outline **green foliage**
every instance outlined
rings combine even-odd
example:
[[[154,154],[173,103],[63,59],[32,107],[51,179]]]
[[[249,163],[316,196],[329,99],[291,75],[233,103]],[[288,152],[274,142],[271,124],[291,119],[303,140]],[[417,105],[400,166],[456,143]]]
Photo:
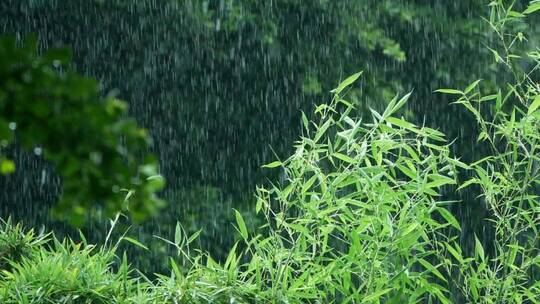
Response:
[[[273,297],[288,299],[294,302],[354,303],[383,301],[394,303],[441,300],[447,301],[444,288],[432,282],[433,277],[446,281],[432,261],[434,252],[430,242],[447,226],[457,222],[443,207],[448,203],[438,200],[440,188],[455,183],[454,175],[458,161],[451,158],[442,133],[430,128],[416,126],[393,115],[406,103],[409,95],[393,99],[383,114],[372,110],[372,123],[362,123],[359,118],[351,114],[354,110],[351,103],[342,99],[339,93],[358,78],[358,74],[347,79],[334,90],[336,94],[331,104],[319,106],[315,111],[320,117],[319,122],[310,124],[304,131],[304,136],[296,145],[296,153],[281,163],[287,180],[283,185],[258,189],[258,209],[266,216],[269,237],[257,236],[247,251],[252,258],[247,268],[252,269],[258,283],[270,287],[268,293]],[[437,222],[432,218],[438,212],[446,215],[449,221]],[[263,261],[275,261],[271,265]]]
[[[8,270],[11,269],[10,261],[19,263],[24,258],[32,255],[36,249],[48,240],[48,236],[41,233],[36,236],[33,230],[25,231],[22,228],[21,224],[13,225],[9,218],[7,221],[1,220],[0,225],[0,271]]]
[[[537,80],[540,57],[538,50],[522,51],[525,40],[524,34],[516,30],[515,23],[538,8],[538,2],[532,3],[521,13],[515,11],[513,5],[508,6],[500,2],[492,2],[491,7],[491,18],[489,23],[497,38],[497,45],[492,48],[499,68],[514,76],[514,80],[495,92],[485,94],[481,87],[480,81],[476,81],[464,90],[444,90],[443,93],[455,93],[462,96],[454,103],[463,105],[474,116],[480,127],[478,142],[487,142],[491,148],[491,154],[471,164],[474,176],[462,184],[459,188],[480,187],[480,198],[492,215],[485,226],[494,231],[493,240],[475,240],[474,258],[465,256],[457,244],[443,243],[442,250],[450,252],[444,263],[449,274],[459,274],[455,277],[457,288],[466,302],[477,303],[540,303],[540,191],[540,152],[540,112],[538,108],[540,92],[540,85]],[[522,66],[533,66],[529,71],[521,72]],[[486,251],[486,244],[494,249]]]
[[[179,258],[170,260],[171,275],[158,275],[156,282],[133,279],[125,258],[118,264],[118,272],[112,269],[116,247],[99,249],[85,243],[76,244],[70,240],[45,246],[43,241],[36,242],[31,234],[24,239],[32,245],[31,253],[17,259],[9,258],[11,268],[0,277],[0,299],[5,303],[326,303],[415,303],[424,302],[459,303],[461,299],[449,291],[456,287],[467,301],[487,303],[534,301],[538,292],[534,277],[540,262],[537,258],[538,243],[536,207],[514,209],[519,199],[525,200],[528,207],[537,203],[537,196],[523,194],[521,181],[529,180],[524,170],[513,170],[515,183],[499,179],[505,174],[486,174],[483,165],[499,156],[469,165],[451,157],[443,134],[433,129],[414,125],[394,115],[410,97],[394,98],[383,113],[372,111],[372,123],[363,123],[353,115],[354,108],[336,93],[332,103],[316,108],[319,122],[307,122],[304,135],[296,145],[296,151],[288,160],[277,161],[267,166],[284,171],[286,179],[283,184],[258,189],[257,211],[265,215],[266,223],[260,230],[249,230],[241,213],[235,210],[236,225],[242,240],[231,248],[224,263],[217,263],[209,255],[190,247],[199,234],[190,235],[178,224],[173,241],[163,240],[178,249]],[[474,169],[480,176],[462,185],[481,184],[486,197],[502,202],[503,213],[494,219],[502,241],[514,238],[510,245],[498,248],[493,256],[477,238],[474,257],[466,258],[459,246],[447,233],[449,229],[460,229],[459,223],[445,208],[450,202],[440,201],[440,192],[456,184],[457,171]],[[538,126],[523,122],[524,131],[540,141]],[[517,151],[518,159],[515,166],[525,166],[539,157],[526,158]],[[20,226],[11,227],[9,223],[3,231],[5,235],[21,235]],[[496,134],[504,134],[510,121],[493,125]],[[499,160],[485,168],[509,168],[510,164]],[[137,246],[144,246],[134,239],[122,237]],[[512,135],[521,128],[515,119]],[[347,81],[338,87],[343,89],[353,81]],[[512,150],[523,147],[508,145]],[[523,142],[528,142],[525,137],[517,137]],[[537,171],[532,180],[538,182]],[[508,191],[499,191],[508,185]],[[520,224],[513,228],[509,223]]]
[[[126,104],[112,97],[100,98],[97,81],[77,75],[67,67],[70,57],[67,49],[51,49],[39,57],[36,44],[31,37],[18,47],[14,38],[1,38],[0,44],[0,142],[3,148],[15,142],[28,151],[41,155],[53,164],[63,180],[63,192],[61,200],[55,208],[55,213],[75,224],[81,224],[85,219],[88,209],[97,205],[103,208],[107,216],[121,210],[129,210],[134,219],[139,220],[152,213],[164,203],[154,194],[164,187],[163,179],[157,175],[157,164],[151,155],[146,155],[142,164],[137,160],[151,142],[145,130],[138,128],[134,120],[122,118],[126,111]],[[15,171],[14,163],[0,154],[0,172],[5,174]],[[134,195],[127,206],[124,201],[123,189]]]
[[[256,211],[264,216],[266,222],[258,229],[251,229],[240,211],[234,210],[235,225],[241,239],[232,246],[224,262],[220,263],[192,245],[200,233],[188,234],[179,223],[176,227],[173,240],[161,240],[177,249],[178,257],[170,260],[171,275],[159,275],[155,282],[132,278],[125,258],[117,264],[118,271],[112,269],[116,246],[99,249],[84,242],[56,241],[48,248],[30,234],[22,239],[33,248],[21,258],[8,256],[10,268],[0,275],[0,300],[8,303],[366,303],[540,303],[540,152],[540,88],[536,76],[540,67],[540,54],[524,45],[516,46],[524,34],[519,31],[520,19],[536,10],[536,1],[519,12],[501,2],[492,2],[489,23],[500,43],[492,47],[498,67],[514,78],[511,82],[502,84],[494,91],[478,79],[463,89],[441,89],[437,91],[459,98],[455,101],[470,112],[479,126],[478,141],[487,143],[492,149],[478,160],[468,163],[452,156],[444,134],[437,130],[409,122],[399,114],[412,94],[393,98],[383,111],[370,110],[371,121],[363,121],[363,113],[351,102],[344,99],[344,93],[360,78],[360,73],[347,78],[333,91],[334,97],[330,103],[317,106],[312,121],[303,115],[303,136],[295,143],[295,152],[287,159],[274,161],[262,167],[282,172],[281,183],[257,188]],[[462,227],[447,207],[455,202],[443,200],[443,193],[477,186],[478,203],[485,204],[491,214],[481,223],[494,232],[493,243],[475,235],[472,253],[465,251],[456,234]],[[13,227],[8,223],[1,232],[8,236],[21,234],[19,226]],[[123,236],[124,240],[138,247],[145,247],[138,240]],[[472,173],[472,178],[462,182],[463,173]]]
[[[154,289],[153,288],[155,303],[184,303],[188,304],[221,303],[236,303],[240,304],[253,303],[261,303],[265,298],[260,295],[260,289],[255,284],[251,284],[240,279],[241,274],[238,268],[238,257],[231,251],[231,259],[223,266],[208,258],[206,264],[202,264],[200,260],[196,260],[187,273],[183,273],[175,262],[171,260],[171,276],[159,276]]]
[[[291,144],[301,133],[300,108],[310,119],[315,100],[328,100],[328,92],[336,82],[359,70],[366,72],[358,84],[347,89],[347,97],[368,120],[370,107],[380,111],[396,93],[415,89],[415,101],[403,109],[403,116],[412,122],[440,127],[451,139],[458,138],[454,146],[468,161],[479,149],[471,149],[469,132],[461,131],[475,128],[474,121],[459,107],[448,107],[446,96],[431,94],[436,87],[463,86],[487,70],[485,84],[501,76],[491,62],[491,51],[478,47],[489,38],[488,25],[475,16],[483,14],[487,1],[349,0],[333,1],[249,0],[205,1],[197,0],[110,0],[104,1],[0,0],[0,10],[6,18],[0,18],[0,31],[21,37],[35,32],[41,46],[70,45],[78,72],[98,78],[105,91],[118,88],[123,99],[129,101],[130,114],[154,136],[154,151],[164,163],[159,170],[167,179],[169,185],[162,195],[171,204],[161,214],[138,229],[138,235],[150,249],[151,255],[136,251],[129,253],[131,261],[150,273],[161,270],[150,267],[165,264],[157,259],[165,250],[151,242],[153,234],[163,235],[172,232],[177,219],[192,233],[204,228],[198,241],[202,248],[211,250],[217,260],[223,260],[235,240],[234,231],[226,222],[235,216],[229,209],[250,210],[255,186],[269,178],[276,181],[278,170],[260,170],[260,164],[272,161],[270,147],[282,158],[290,154]],[[41,165],[36,171],[35,158],[16,154],[11,157],[21,169],[29,168],[23,177],[22,170],[8,179],[0,178],[6,194],[0,198],[6,214],[36,226],[53,224],[45,214],[59,190],[52,181],[57,177],[46,168],[47,180],[36,195],[19,187],[20,181],[34,175],[40,179]],[[92,223],[87,235],[99,243],[99,223]],[[34,216],[28,218],[17,203],[23,201],[32,206]],[[539,30],[532,18],[522,29]],[[538,40],[539,35],[531,31],[529,41]],[[456,214],[469,214],[469,204]],[[69,233],[64,226],[57,233]],[[252,216],[245,216],[248,226]],[[473,220],[464,226],[476,225]]]
[[[71,241],[59,242],[55,240],[50,250],[43,247],[37,248],[31,256],[23,258],[16,263],[12,263],[12,269],[2,273],[2,287],[0,287],[0,299],[2,303],[104,303],[129,303],[129,298],[134,293],[135,283],[129,276],[129,270],[125,260],[120,265],[118,271],[113,271],[111,267],[115,257],[113,251],[100,250],[82,243],[76,244]]]
[[[171,275],[161,275],[153,282],[134,277],[124,258],[118,262],[115,257],[117,246],[97,248],[84,242],[63,241],[45,245],[43,241],[36,242],[31,234],[25,238],[33,247],[30,253],[16,260],[9,258],[11,268],[0,275],[0,299],[5,303],[338,303],[463,303],[517,303],[538,301],[538,218],[538,169],[533,167],[538,160],[538,111],[522,111],[520,116],[499,114],[502,120],[491,122],[487,139],[503,141],[509,152],[494,151],[493,155],[470,165],[451,157],[443,134],[436,130],[413,124],[395,115],[409,97],[394,98],[382,114],[372,110],[372,122],[364,123],[354,114],[354,107],[337,93],[332,102],[315,110],[319,120],[306,123],[304,135],[296,144],[296,152],[288,159],[271,163],[267,167],[282,170],[287,179],[281,184],[258,189],[256,210],[265,216],[267,222],[257,230],[249,230],[241,213],[235,210],[236,225],[242,240],[231,247],[224,263],[218,263],[207,254],[191,247],[198,234],[188,235],[178,223],[173,241],[162,240],[178,249],[178,259],[170,259]],[[440,201],[442,191],[455,186],[458,170],[474,170],[478,176],[460,186],[479,184],[487,204],[491,206],[495,216],[491,221],[498,232],[495,252],[488,251],[480,239],[476,238],[474,257],[467,257],[449,231],[460,229],[460,224],[446,208],[452,202]],[[20,234],[20,227],[7,224],[2,233],[6,235]],[[462,96],[467,102],[474,98],[477,83]],[[345,81],[336,89],[345,89],[353,81]],[[144,246],[134,239],[122,237],[136,246]]]

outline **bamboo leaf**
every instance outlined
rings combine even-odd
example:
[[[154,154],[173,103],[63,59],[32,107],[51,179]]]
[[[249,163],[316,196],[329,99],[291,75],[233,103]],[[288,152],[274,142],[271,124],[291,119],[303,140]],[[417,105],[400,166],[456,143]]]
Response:
[[[200,229],[194,233],[188,238],[187,243],[189,244],[193,242],[195,240],[196,240],[202,231],[202,229]]]
[[[392,289],[393,288],[389,288],[385,289],[379,290],[369,295],[364,298],[363,299],[361,303],[368,303],[371,301],[378,299],[383,295],[391,291]]]
[[[243,218],[241,214],[238,210],[234,209],[237,226],[240,233],[242,237],[246,240],[247,240],[248,236],[248,231]]]
[[[352,158],[344,154],[337,152],[331,155],[339,159],[348,163],[353,164],[357,162]]]
[[[309,123],[307,117],[303,111],[302,110],[301,115],[303,123],[305,129],[308,130],[309,128]]]
[[[431,264],[427,261],[423,259],[418,259],[419,263],[423,266],[429,271],[434,274],[440,279],[445,282],[447,282],[447,281],[437,268]]]
[[[464,92],[460,91],[461,90],[451,89],[439,89],[434,92],[436,92],[440,93],[449,94],[464,95]]]
[[[446,248],[455,259],[461,264],[464,262],[463,258],[460,252],[453,247],[453,246],[448,243],[446,243],[444,244]]]
[[[359,72],[350,76],[338,85],[338,87],[330,91],[331,93],[340,94],[345,88],[353,83],[361,76],[363,72]]]
[[[181,226],[179,222],[178,221],[175,228],[175,232],[174,241],[176,245],[179,245],[182,241],[182,230]]]
[[[540,95],[537,95],[534,100],[531,104],[528,109],[528,113],[529,115],[536,111],[540,106]]]
[[[392,117],[388,117],[386,120],[392,124],[402,128],[417,132],[419,131],[416,127],[415,129],[415,125],[404,120],[398,118]]]
[[[471,84],[465,89],[464,94],[467,94],[475,88],[482,80],[480,79],[478,80],[477,80]]]
[[[283,165],[283,163],[279,161],[275,161],[273,162],[272,162],[268,164],[261,166],[264,168],[275,168]]]
[[[439,207],[437,210],[446,221],[448,223],[454,227],[459,230],[461,230],[460,225],[456,218],[447,210],[444,208]]]
[[[539,10],[540,10],[540,2],[534,2],[536,3],[531,3],[523,13],[524,14],[531,14]]]
[[[124,236],[123,238],[122,236],[122,240],[125,240],[137,246],[146,250],[150,250],[147,247],[138,241],[132,238]]]
[[[445,176],[439,175],[437,175],[433,174],[435,175],[430,175],[430,177],[432,180],[433,181],[428,183],[427,182],[426,187],[430,188],[434,188],[442,186],[448,184],[454,184],[456,183],[454,179]]]
[[[478,256],[483,261],[485,260],[484,251],[483,247],[480,241],[475,234],[475,256]]]
[[[412,93],[413,92],[409,92],[409,93],[403,96],[392,109],[390,115],[394,113],[400,109],[408,100],[410,97]]]

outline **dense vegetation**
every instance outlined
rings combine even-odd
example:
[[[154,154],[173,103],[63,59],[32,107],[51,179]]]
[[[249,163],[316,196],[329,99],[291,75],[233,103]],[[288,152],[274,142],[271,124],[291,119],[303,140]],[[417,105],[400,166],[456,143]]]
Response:
[[[490,4],[491,15],[487,22],[494,34],[493,44],[489,48],[504,79],[491,84],[476,80],[460,89],[440,89],[436,91],[454,97],[454,104],[467,110],[477,124],[476,140],[487,147],[484,155],[471,161],[462,160],[442,131],[407,121],[404,109],[412,94],[394,97],[383,110],[370,109],[370,118],[366,121],[360,107],[344,98],[363,73],[357,73],[347,78],[332,91],[332,101],[317,106],[310,117],[301,115],[302,134],[291,157],[269,163],[264,167],[281,171],[281,181],[257,189],[256,212],[265,219],[259,229],[250,229],[241,213],[234,211],[238,240],[230,249],[223,264],[193,245],[199,233],[190,234],[178,223],[172,240],[160,239],[175,249],[179,255],[170,259],[170,275],[158,275],[154,281],[130,268],[127,256],[117,256],[120,244],[124,241],[145,249],[140,242],[123,234],[116,243],[109,232],[101,246],[90,245],[81,233],[80,241],[58,240],[54,236],[25,230],[9,221],[0,224],[0,302],[8,303],[540,303],[540,83],[540,50],[527,48],[527,36],[518,26],[523,18],[540,10],[540,2],[534,2],[519,12],[499,1]],[[473,251],[464,250],[459,237],[461,224],[449,211],[451,206],[464,203],[447,199],[445,194],[470,188],[479,194],[476,201],[488,210],[488,217],[481,219],[481,225],[492,232],[490,240],[475,236]],[[117,229],[118,216],[108,229]]]
[[[149,272],[166,270],[161,253],[170,250],[151,236],[155,234],[171,238],[178,219],[191,234],[203,228],[197,243],[223,260],[236,238],[228,223],[235,218],[230,206],[240,210],[251,227],[261,223],[253,214],[253,190],[256,184],[278,179],[278,170],[260,170],[260,165],[272,161],[275,152],[281,158],[292,153],[292,144],[302,131],[300,108],[310,119],[314,103],[329,98],[328,92],[336,83],[358,70],[366,72],[348,92],[348,97],[365,119],[369,118],[369,106],[380,111],[396,93],[414,90],[414,103],[407,104],[402,114],[413,122],[439,128],[456,141],[452,148],[467,160],[478,159],[486,147],[471,148],[476,121],[460,107],[448,106],[448,96],[431,94],[438,87],[466,86],[470,79],[484,78],[483,86],[495,88],[493,81],[507,76],[491,59],[492,53],[481,45],[493,38],[480,17],[485,15],[487,1],[410,1],[392,0],[298,1],[284,0],[262,1],[249,0],[217,1],[195,0],[69,0],[0,0],[0,32],[18,37],[19,44],[29,33],[36,33],[39,51],[59,46],[70,46],[73,51],[73,68],[82,74],[98,79],[103,96],[116,89],[114,95],[129,103],[129,113],[155,139],[151,150],[160,160],[160,170],[169,184],[161,196],[170,203],[166,210],[142,225],[135,225],[131,233],[151,248],[150,254],[132,250],[128,254],[132,261]],[[0,213],[34,226],[45,225],[60,235],[77,232],[47,216],[49,208],[60,200],[61,182],[50,164],[32,153],[22,153],[15,147],[1,151],[17,164],[18,171],[8,176],[0,176]],[[463,192],[463,199],[469,202],[451,210],[464,225],[464,235],[474,242],[473,232],[483,232],[475,218],[488,214],[481,205],[472,203],[476,193]],[[532,17],[512,24],[522,32],[528,32],[531,45],[538,45],[538,18]],[[106,234],[103,220],[89,223],[83,230],[91,242],[103,242]],[[515,11],[525,11],[527,1],[516,1]]]
[[[70,57],[67,49],[51,49],[41,56],[37,55],[36,42],[28,38],[22,47],[18,47],[14,38],[3,38],[0,42],[0,142],[4,148],[15,142],[21,147],[43,157],[51,163],[63,179],[63,196],[56,209],[56,213],[76,224],[84,223],[90,207],[101,206],[106,216],[113,216],[117,211],[129,212],[132,217],[140,220],[154,213],[164,203],[154,194],[163,188],[164,183],[157,173],[156,163],[151,155],[146,155],[144,162],[136,159],[150,145],[150,139],[145,130],[138,128],[134,120],[121,118],[126,110],[126,104],[112,97],[100,98],[96,81],[83,77],[72,71],[63,69]],[[9,174],[15,171],[15,163],[4,156],[0,151],[0,173]],[[122,191],[138,194],[126,205]]]

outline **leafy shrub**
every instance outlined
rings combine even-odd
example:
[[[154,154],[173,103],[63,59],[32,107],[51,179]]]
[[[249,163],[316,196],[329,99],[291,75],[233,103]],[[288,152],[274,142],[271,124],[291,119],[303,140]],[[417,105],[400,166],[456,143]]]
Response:
[[[471,164],[466,164],[451,156],[443,134],[430,128],[416,126],[394,115],[408,97],[393,99],[382,114],[372,110],[372,122],[366,124],[354,117],[352,105],[339,96],[359,75],[350,77],[334,90],[335,96],[331,104],[319,106],[315,111],[320,117],[319,123],[310,122],[304,117],[305,133],[296,146],[296,153],[286,160],[269,163],[266,167],[281,168],[285,181],[269,188],[258,188],[257,210],[265,215],[267,220],[263,233],[250,234],[241,215],[236,212],[238,232],[245,241],[244,249],[231,251],[224,267],[233,279],[241,281],[246,286],[257,286],[259,301],[281,303],[434,303],[539,303],[540,243],[540,209],[538,205],[540,177],[538,149],[540,137],[540,86],[537,81],[540,56],[539,51],[528,51],[517,43],[526,41],[518,26],[520,19],[540,9],[540,3],[531,3],[521,14],[500,2],[491,2],[492,16],[489,22],[501,44],[498,49],[491,49],[497,62],[517,79],[494,94],[481,94],[481,81],[476,81],[463,90],[443,89],[439,92],[461,95],[457,102],[473,113],[480,127],[479,141],[488,141],[492,147],[491,154]],[[459,223],[445,207],[449,202],[439,200],[444,191],[462,189],[473,185],[479,185],[481,198],[492,213],[485,228],[495,230],[494,251],[487,251],[477,237],[473,257],[469,257],[452,232],[460,229]],[[455,188],[460,171],[473,171],[477,176]],[[525,66],[533,66],[531,71],[522,71]]]
[[[522,50],[527,39],[515,24],[528,15],[540,9],[540,2],[532,2],[522,14],[514,11],[512,5],[506,7],[501,3],[493,3],[489,24],[494,31],[496,44],[491,50],[499,67],[508,73],[513,82],[495,92],[486,93],[481,88],[481,81],[476,81],[462,91],[454,89],[443,89],[438,91],[459,96],[455,103],[462,105],[474,116],[480,127],[478,142],[486,142],[491,148],[491,154],[471,164],[473,177],[462,184],[460,188],[476,187],[480,189],[480,201],[491,211],[485,227],[493,231],[493,240],[475,239],[474,256],[468,257],[457,243],[443,242],[439,244],[447,274],[454,275],[460,300],[470,303],[540,303],[540,295],[540,188],[540,85],[538,81],[540,62],[540,53],[538,49],[532,51]],[[532,66],[531,70],[521,71],[526,66]]]
[[[34,249],[32,254],[10,263],[12,269],[2,273],[2,286],[0,290],[0,299],[2,303],[126,303],[136,287],[133,280],[129,278],[129,269],[125,260],[120,265],[118,271],[113,271],[112,266],[115,258],[114,251],[99,249],[82,243],[76,244],[72,241],[59,242],[55,240],[51,250],[41,246]]]
[[[68,68],[70,56],[66,49],[51,49],[41,56],[37,55],[37,44],[30,37],[19,47],[14,38],[1,38],[0,43],[0,149],[16,142],[26,149],[43,156],[52,163],[63,179],[63,192],[61,200],[56,208],[56,213],[76,224],[81,224],[87,215],[87,210],[95,204],[102,207],[109,216],[120,210],[129,210],[135,219],[141,219],[149,215],[164,203],[154,194],[164,186],[163,179],[157,175],[157,164],[151,155],[144,153],[151,141],[145,130],[138,128],[134,120],[122,118],[126,111],[126,104],[112,97],[103,98],[99,96],[98,84],[95,80],[83,77]],[[14,163],[2,155],[0,150],[0,173],[9,173],[15,170]],[[124,202],[124,195],[118,193],[124,188],[136,194],[127,207]],[[140,154],[146,157],[142,162],[137,161]]]
[[[265,298],[260,295],[260,290],[257,285],[244,281],[238,267],[239,265],[238,257],[233,253],[224,265],[220,265],[207,256],[206,264],[203,265],[199,257],[194,261],[192,267],[184,274],[174,261],[171,260],[172,271],[170,276],[166,276],[160,275],[153,290],[156,303],[202,303],[259,303]]]
[[[48,236],[41,233],[35,235],[34,230],[24,231],[21,224],[13,225],[10,218],[6,221],[0,219],[0,270],[7,270],[11,269],[9,262],[20,262],[22,258],[30,256],[34,253],[35,250],[48,241]]]
[[[246,250],[253,257],[247,268],[259,272],[259,284],[271,287],[269,292],[274,296],[299,302],[306,301],[356,303],[381,299],[397,303],[407,299],[413,302],[422,299],[444,299],[444,288],[430,281],[434,277],[446,280],[431,263],[434,252],[430,242],[448,225],[459,225],[444,207],[447,202],[439,200],[439,187],[457,183],[453,177],[457,166],[464,166],[460,161],[451,158],[442,133],[426,127],[418,127],[394,116],[407,100],[409,95],[391,101],[384,113],[372,111],[373,123],[363,123],[352,115],[353,107],[340,97],[340,93],[360,75],[350,77],[334,90],[335,96],[332,104],[319,106],[316,111],[321,116],[318,123],[305,122],[305,134],[296,146],[296,153],[285,161],[272,163],[268,167],[281,166],[287,179],[283,185],[258,190],[259,196],[258,207],[265,215],[268,221],[267,227],[270,237],[258,241]],[[442,223],[434,220],[434,214],[441,214],[445,219]]]

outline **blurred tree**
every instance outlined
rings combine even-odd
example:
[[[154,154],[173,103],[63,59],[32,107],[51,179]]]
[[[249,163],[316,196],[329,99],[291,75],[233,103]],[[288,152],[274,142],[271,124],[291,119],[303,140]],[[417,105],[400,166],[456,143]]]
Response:
[[[127,106],[113,97],[101,98],[96,81],[80,76],[66,67],[71,57],[66,49],[51,49],[39,57],[34,39],[28,39],[19,48],[14,38],[1,38],[0,43],[0,144],[4,147],[14,143],[43,157],[52,164],[63,180],[63,193],[59,203],[54,210],[56,214],[74,224],[82,224],[91,208],[97,205],[109,216],[120,211],[129,211],[135,220],[142,220],[164,204],[155,194],[165,184],[157,172],[156,162],[151,155],[146,155],[144,162],[139,163],[136,158],[151,142],[145,130],[138,127],[134,120],[121,118]],[[13,162],[0,154],[1,170],[3,174],[13,173],[16,168]],[[127,195],[131,196],[130,200],[123,200]],[[127,193],[121,193],[124,187]]]

